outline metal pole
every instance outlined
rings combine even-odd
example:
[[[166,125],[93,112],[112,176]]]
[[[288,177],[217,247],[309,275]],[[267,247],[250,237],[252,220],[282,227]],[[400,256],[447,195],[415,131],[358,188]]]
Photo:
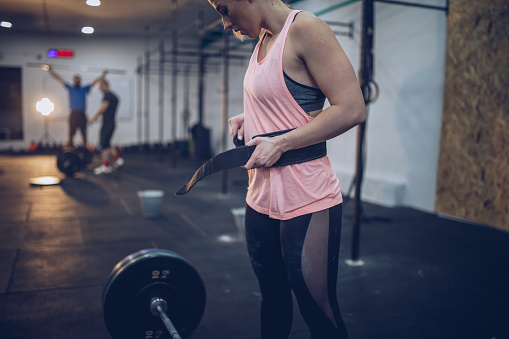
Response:
[[[189,134],[189,129],[190,107],[190,70],[191,66],[187,65],[185,68],[184,73],[184,111],[183,115],[184,135],[186,140],[188,140]]]
[[[373,61],[372,57],[373,47],[374,21],[374,0],[363,0],[363,16],[362,39],[360,76],[361,80],[361,88],[363,93],[366,109],[368,108],[370,99],[369,90],[370,83],[372,79],[373,65]],[[361,207],[361,192],[364,168],[364,142],[366,125],[365,122],[358,126],[357,145],[357,156],[355,190],[353,227],[352,232],[351,263],[361,265],[363,261],[359,260],[359,255]]]
[[[378,2],[390,4],[401,5],[420,8],[438,10],[443,10],[447,12],[448,10],[448,5],[447,3],[446,7],[436,6],[423,4],[404,2],[400,1],[386,0],[375,0]]]
[[[147,33],[145,41],[146,46],[145,55],[145,85],[144,89],[145,91],[144,95],[145,105],[145,143],[149,146],[150,124],[149,110],[150,108],[150,58],[149,41],[149,37],[148,32],[149,28],[148,25],[146,29]]]
[[[198,76],[198,122],[197,126],[194,126],[195,130],[194,135],[194,147],[196,163],[196,166],[199,167],[202,159],[205,157],[206,139],[206,134],[203,122],[204,114],[204,82],[205,66],[204,43],[205,34],[203,29],[204,25],[204,14],[203,10],[200,10],[199,15],[199,35],[198,58],[199,65]]]
[[[173,0],[172,17],[173,24],[172,31],[172,84],[171,105],[172,123],[171,162],[172,168],[176,168],[176,160],[177,120],[177,78],[178,70],[177,66],[178,44],[178,34],[176,18],[177,0]]]
[[[223,72],[222,95],[222,114],[221,125],[222,141],[221,146],[222,152],[226,151],[227,147],[227,140],[228,130],[227,126],[228,122],[228,80],[229,74],[228,70],[229,66],[229,36],[228,32],[223,32]],[[222,190],[220,191],[224,194],[227,194],[227,170],[221,171],[222,186],[221,184]]]
[[[204,78],[205,68],[204,43],[204,33],[203,29],[204,25],[204,15],[203,10],[200,10],[199,15],[199,48],[198,52],[199,58],[199,71],[198,88],[199,104],[198,102],[199,125],[203,125],[204,103]]]
[[[48,120],[48,116],[44,116],[44,137],[46,138],[47,144],[48,146],[49,142],[49,131]],[[85,146],[86,148],[86,145]]]
[[[160,55],[159,64],[159,99],[158,103],[159,109],[159,138],[160,142],[159,157],[159,161],[163,160],[164,131],[164,84],[165,62],[165,55],[164,42],[164,38],[161,38],[159,44],[159,51]]]
[[[139,146],[142,142],[142,114],[143,116],[142,109],[142,95],[143,93],[142,88],[143,84],[142,80],[143,76],[142,65],[143,65],[142,56],[138,56],[137,78],[137,143]]]

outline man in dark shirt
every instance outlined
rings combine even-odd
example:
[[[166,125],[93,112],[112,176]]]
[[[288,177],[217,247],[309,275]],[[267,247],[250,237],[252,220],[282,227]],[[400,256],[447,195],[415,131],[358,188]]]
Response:
[[[99,88],[104,94],[103,98],[99,107],[93,117],[89,120],[89,124],[91,124],[102,114],[102,124],[100,134],[100,139],[101,155],[102,165],[93,170],[95,174],[111,173],[116,168],[123,165],[124,161],[119,156],[116,148],[111,146],[111,140],[115,127],[115,119],[118,103],[119,101],[116,95],[111,92],[109,84],[106,80],[103,79],[99,81]]]
[[[65,82],[61,76],[54,71],[52,67],[48,65],[46,69],[53,78],[61,85],[69,91],[69,103],[71,112],[69,118],[69,133],[67,143],[67,147],[73,148],[74,146],[73,139],[77,129],[80,129],[84,147],[87,147],[87,133],[86,102],[86,97],[92,87],[102,79],[103,79],[107,72],[105,69],[101,76],[93,80],[92,83],[82,86],[81,83],[81,76],[77,74],[74,75],[72,84]]]

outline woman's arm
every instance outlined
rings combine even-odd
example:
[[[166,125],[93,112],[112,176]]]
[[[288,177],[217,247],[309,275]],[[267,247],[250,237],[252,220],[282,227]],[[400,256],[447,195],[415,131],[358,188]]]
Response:
[[[318,86],[326,96],[330,105],[308,123],[286,134],[271,138],[254,138],[247,145],[257,145],[255,151],[244,167],[248,169],[257,167],[270,166],[275,163],[284,152],[328,140],[342,134],[365,120],[365,106],[359,83],[349,60],[329,26],[323,21],[307,13],[303,13],[302,18],[298,16],[296,21],[291,26],[288,39],[291,39],[292,53],[302,61]]]

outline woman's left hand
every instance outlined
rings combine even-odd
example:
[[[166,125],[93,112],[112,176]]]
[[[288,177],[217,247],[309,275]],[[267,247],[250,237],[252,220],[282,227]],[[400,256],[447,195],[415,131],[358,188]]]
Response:
[[[280,137],[258,137],[249,141],[245,146],[256,146],[255,150],[248,161],[244,167],[245,169],[249,169],[263,167],[270,167],[282,156],[283,150],[280,145]]]

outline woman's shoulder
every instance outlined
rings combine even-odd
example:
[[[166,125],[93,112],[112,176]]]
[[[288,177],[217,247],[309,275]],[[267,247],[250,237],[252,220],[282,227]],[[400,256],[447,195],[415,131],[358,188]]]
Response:
[[[289,31],[289,38],[296,54],[301,55],[317,52],[321,48],[336,40],[335,36],[328,24],[324,21],[316,16],[312,13],[303,11],[298,14]]]
[[[291,27],[294,27],[302,29],[305,28],[312,28],[315,26],[328,25],[323,20],[319,18],[314,14],[310,12],[304,11],[300,11],[297,15]]]
[[[294,35],[300,38],[304,38],[322,34],[331,30],[327,23],[321,19],[317,17],[312,13],[304,11],[299,12],[290,28],[290,34]]]

